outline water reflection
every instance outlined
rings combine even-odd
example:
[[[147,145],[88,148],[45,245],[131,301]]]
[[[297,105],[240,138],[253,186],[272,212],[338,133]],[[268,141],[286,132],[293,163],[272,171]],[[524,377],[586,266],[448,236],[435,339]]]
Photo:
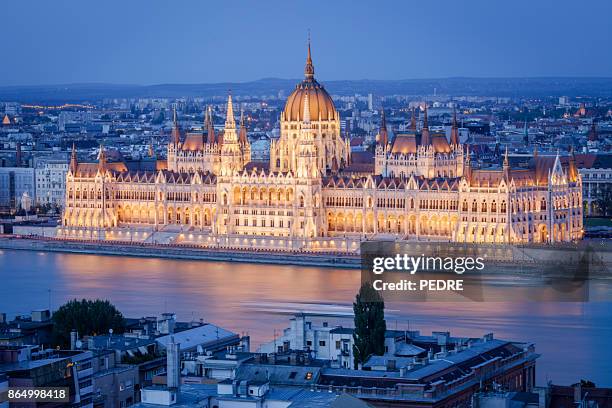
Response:
[[[179,318],[184,320],[204,318],[240,333],[249,332],[255,345],[273,338],[273,330],[281,330],[288,325],[288,313],[303,307],[304,311],[321,309],[313,304],[328,305],[339,315],[349,310],[360,281],[360,271],[312,267],[280,266],[85,255],[3,251],[0,255],[0,276],[2,280],[0,309],[11,317],[16,314],[27,314],[33,309],[48,307],[49,301],[54,308],[71,298],[108,298],[127,316],[151,316],[167,311],[177,312]],[[612,303],[600,302],[583,303],[521,302],[450,302],[429,303],[394,300],[387,303],[388,327],[402,329],[418,329],[426,333],[432,330],[449,330],[460,336],[476,336],[491,332],[500,338],[534,342],[538,351],[543,354],[538,364],[538,382],[542,384],[549,379],[559,383],[570,383],[586,377],[600,385],[612,386],[612,353],[607,340],[612,337]],[[507,298],[509,291],[527,291],[519,296],[529,297],[534,288],[506,284],[487,284],[487,299]],[[596,284],[590,289],[610,298],[609,286]],[[353,325],[350,318],[336,317],[330,320],[348,326]]]

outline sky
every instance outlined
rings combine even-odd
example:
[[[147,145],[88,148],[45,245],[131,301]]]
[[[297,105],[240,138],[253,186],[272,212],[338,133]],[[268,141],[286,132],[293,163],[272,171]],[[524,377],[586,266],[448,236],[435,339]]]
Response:
[[[612,76],[612,0],[405,0],[401,1],[289,0],[240,1],[236,0],[112,0],[96,1],[70,0],[6,0],[0,9],[0,86],[85,83],[139,84],[241,82],[267,78],[301,78],[303,71],[308,31],[311,32],[313,57],[317,78],[322,80],[361,79],[407,79],[461,77]]]

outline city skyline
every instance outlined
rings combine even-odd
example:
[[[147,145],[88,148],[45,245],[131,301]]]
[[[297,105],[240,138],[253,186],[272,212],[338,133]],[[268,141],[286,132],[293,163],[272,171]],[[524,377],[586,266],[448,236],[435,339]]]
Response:
[[[118,2],[109,7],[66,1],[58,3],[31,3],[7,4],[3,11],[6,20],[0,32],[7,40],[3,46],[6,59],[0,70],[0,86],[94,83],[134,84],[243,82],[266,78],[299,78],[308,29],[312,31],[313,53],[321,68],[317,73],[320,80],[397,79],[419,79],[461,77],[612,77],[612,58],[603,51],[612,35],[612,29],[605,19],[612,6],[602,1],[594,1],[581,8],[570,7],[570,2],[516,2],[492,6],[479,1],[462,4],[395,3],[391,2],[382,5],[336,2],[328,5],[309,2],[288,5],[271,1],[258,10],[248,4],[209,6],[203,3],[186,3],[173,7],[156,2],[122,4],[119,13]]]

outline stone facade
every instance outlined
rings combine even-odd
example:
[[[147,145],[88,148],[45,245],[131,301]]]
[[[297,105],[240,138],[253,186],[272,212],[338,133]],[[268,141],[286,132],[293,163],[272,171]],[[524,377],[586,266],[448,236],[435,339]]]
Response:
[[[488,243],[555,243],[581,239],[583,234],[581,179],[573,159],[563,165],[559,157],[534,157],[527,169],[511,169],[506,155],[502,168],[488,170],[472,169],[469,147],[459,144],[455,120],[449,142],[443,134],[430,134],[425,117],[423,128],[417,132],[414,122],[410,131],[388,140],[386,126],[381,127],[372,172],[352,171],[349,143],[340,135],[340,118],[331,98],[315,78],[309,47],[304,79],[289,97],[281,117],[281,138],[271,143],[270,162],[252,162],[244,123],[236,126],[231,95],[228,99],[225,129],[216,136],[209,115],[204,126],[208,132],[182,134],[176,118],[168,146],[167,160],[157,160],[153,170],[132,172],[122,163],[107,163],[102,147],[98,163],[78,163],[74,151],[66,179],[66,205],[58,235],[66,238],[113,239],[192,244],[204,246],[298,250],[354,251],[363,239],[396,239]]]

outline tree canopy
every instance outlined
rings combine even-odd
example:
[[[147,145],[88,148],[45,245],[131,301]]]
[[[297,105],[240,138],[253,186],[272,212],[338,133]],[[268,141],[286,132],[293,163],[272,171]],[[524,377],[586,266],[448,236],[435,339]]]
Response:
[[[385,344],[384,344],[386,328],[386,323],[384,317],[384,302],[382,296],[368,283],[362,285],[353,305],[355,326],[353,351],[356,370],[359,364],[364,364],[371,355],[383,355],[385,351]]]
[[[122,314],[107,300],[98,299],[94,300],[83,299],[81,300],[73,299],[60,307],[53,315],[54,329],[53,327],[55,344],[61,347],[68,347],[70,343],[70,331],[75,330],[78,332],[79,336],[107,334],[110,328],[116,333],[122,333],[124,329],[124,319]]]

